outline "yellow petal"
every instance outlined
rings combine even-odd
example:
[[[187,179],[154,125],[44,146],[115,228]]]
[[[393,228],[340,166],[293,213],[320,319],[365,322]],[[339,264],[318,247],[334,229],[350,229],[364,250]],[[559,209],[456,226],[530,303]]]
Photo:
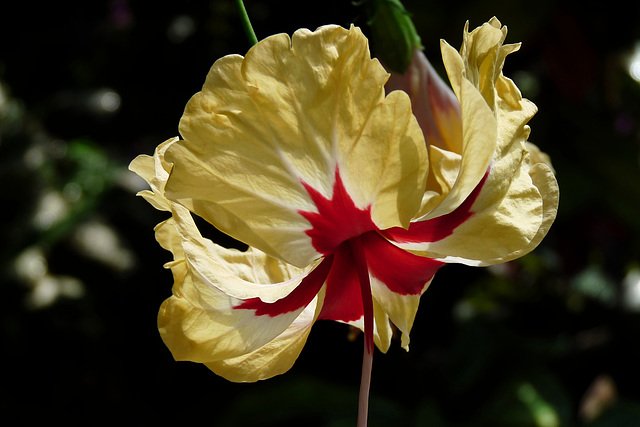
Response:
[[[485,260],[484,265],[488,265],[512,260],[527,254],[536,248],[547,234],[556,217],[559,201],[559,190],[557,181],[552,170],[546,163],[538,163],[533,166],[529,172],[534,186],[539,190],[543,200],[543,218],[535,236],[530,240],[528,244],[511,253],[504,255],[497,259],[489,260]]]
[[[291,324],[284,332],[268,343],[254,351],[240,356],[207,363],[204,364],[215,373],[233,382],[253,382],[285,373],[293,366],[306,342],[312,326],[318,316],[317,297]]]
[[[404,295],[390,291],[386,285],[374,277],[371,277],[372,295],[373,293],[375,303],[387,314],[389,319],[401,332],[401,345],[405,350],[409,350],[409,337],[417,312],[421,295]],[[422,292],[425,292],[431,282],[425,284],[424,288]]]
[[[526,145],[527,150],[531,154],[532,164],[543,163],[555,174],[555,172],[549,155],[540,150],[538,146],[528,141]]]
[[[186,274],[183,281],[174,283],[174,295],[162,304],[158,317],[158,327],[163,340],[172,353],[175,359],[204,363],[218,361],[241,356],[259,349],[284,332],[300,314],[303,310],[274,317],[266,316],[256,316],[252,310],[233,309],[241,302],[228,296],[216,289],[200,282],[191,274]]]
[[[450,212],[459,206],[483,177],[491,161],[508,156],[502,152],[512,151],[514,143],[521,145],[517,148],[524,152],[524,144],[529,131],[525,124],[536,112],[535,105],[522,97],[517,87],[501,73],[506,56],[520,48],[517,44],[503,45],[507,32],[497,19],[493,19],[469,33],[468,22],[463,34],[464,43],[459,53],[445,42],[441,41],[443,60],[454,91],[460,102],[462,111],[463,144],[462,159],[458,180],[440,206],[422,219],[434,218]],[[514,169],[522,157],[511,156]],[[487,154],[494,158],[486,159]],[[487,139],[493,140],[491,145]]]
[[[395,91],[389,94],[384,101],[373,109],[357,141],[351,144],[345,144],[341,152],[340,171],[346,188],[357,206],[361,208],[371,206],[371,216],[374,223],[381,229],[397,226],[408,227],[411,219],[419,208],[429,168],[428,160],[424,138],[415,118],[412,114],[410,100],[405,92]]]
[[[374,342],[377,347],[382,353],[386,353],[390,347],[393,336],[390,319],[387,313],[379,302],[374,297],[373,301],[374,313]],[[364,328],[362,328],[363,332]]]
[[[472,215],[453,230],[452,234],[438,241],[421,244],[399,246],[411,250],[419,250],[421,255],[447,262],[456,262],[472,265],[486,265],[507,261],[510,255],[528,247],[540,229],[544,218],[543,203],[548,194],[541,194],[528,173],[527,168],[519,166],[507,175],[503,173],[490,174],[471,209]]]
[[[164,193],[166,182],[169,176],[170,166],[164,159],[164,155],[169,146],[179,139],[176,137],[167,140],[159,145],[155,150],[153,156],[143,155],[138,156],[129,164],[129,169],[147,181],[152,191],[144,190],[137,194],[143,197],[158,210],[170,211],[170,202],[165,198]]]
[[[240,300],[258,298],[267,303],[272,303],[290,294],[302,281],[321,261],[316,261],[306,268],[301,269],[282,262],[254,248],[250,248],[244,252],[224,248],[201,236],[189,212],[175,205],[174,210],[174,218],[186,259],[191,269],[200,281],[223,292],[228,295]]]
[[[535,147],[527,142],[530,131],[527,123],[536,112],[535,105],[522,97],[520,91],[513,82],[501,73],[506,56],[518,49],[520,45],[503,45],[507,31],[496,18],[469,33],[465,27],[463,47],[459,53],[442,41],[443,59],[454,90],[461,104],[463,135],[463,151],[456,182],[442,202],[429,213],[416,221],[421,221],[440,216],[444,218],[470,194],[469,188],[477,183],[478,176],[488,174],[470,208],[470,217],[455,227],[447,237],[428,242],[399,243],[401,247],[424,256],[448,262],[459,262],[471,265],[486,265],[506,261],[525,254],[537,246],[553,221],[557,207],[557,185],[549,169],[540,162],[544,157]],[[455,167],[454,163],[432,162],[432,176],[438,177],[439,188],[446,192],[446,186]],[[485,167],[485,158],[479,161],[477,155],[470,157],[465,150],[473,145],[476,150],[490,149],[491,142],[485,139],[492,139],[491,158]],[[534,159],[529,155],[528,148],[534,149]],[[446,168],[445,172],[437,172],[437,168]]]
[[[448,214],[457,208],[472,192],[476,186],[482,179],[488,169],[497,146],[497,123],[492,112],[477,89],[467,79],[461,79],[458,93],[462,114],[462,130],[463,140],[460,167],[455,183],[449,192],[438,206],[417,220],[425,220]],[[449,164],[443,166],[450,167]]]
[[[289,282],[302,280],[293,278],[293,274],[300,274],[300,270],[251,249],[245,252],[214,246],[206,261],[210,270],[218,273],[213,282],[203,279],[204,275],[193,268],[192,260],[194,256],[182,233],[187,229],[191,230],[194,236],[191,240],[202,239],[193,229],[194,225],[187,209],[174,204],[174,217],[156,228],[157,237],[161,245],[174,253],[174,261],[168,264],[174,274],[173,296],[162,304],[158,318],[158,325],[162,338],[176,359],[206,363],[239,357],[255,351],[286,331],[307,307],[303,306],[291,311],[274,315],[257,315],[255,310],[238,308],[244,301],[224,292],[220,288],[244,285],[248,288],[258,286],[254,282],[277,289],[280,281]]]
[[[493,17],[490,21],[475,29],[469,34],[467,21],[463,35],[463,45],[461,49],[461,54],[465,67],[464,77],[472,83],[482,94],[490,108],[494,109],[496,79],[501,72],[505,55],[504,48],[511,51],[512,47],[503,47],[502,43],[506,38],[507,31],[506,27],[501,27],[500,21]]]
[[[154,229],[156,239],[162,248],[172,253],[174,258],[173,262],[183,261],[185,260],[184,251],[182,245],[182,238],[177,231],[174,218],[172,217],[157,225]]]
[[[426,154],[422,134],[410,111],[410,100],[404,95],[384,97],[384,84],[388,76],[378,61],[370,58],[367,40],[357,28],[346,29],[328,25],[314,32],[299,29],[291,39],[283,34],[270,37],[256,44],[245,56],[226,56],[214,64],[201,91],[188,104],[180,124],[180,131],[184,139],[170,147],[166,157],[174,165],[167,187],[168,197],[179,202],[229,235],[275,257],[304,268],[319,257],[306,232],[311,226],[298,211],[314,212],[316,209],[302,181],[330,200],[338,166],[347,191],[359,208],[371,207],[373,221],[382,228],[397,225],[407,226],[419,205],[426,177]]]

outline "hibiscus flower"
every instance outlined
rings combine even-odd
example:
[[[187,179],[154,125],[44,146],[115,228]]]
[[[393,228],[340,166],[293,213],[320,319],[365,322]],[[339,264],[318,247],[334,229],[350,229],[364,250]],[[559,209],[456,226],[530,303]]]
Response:
[[[536,248],[554,220],[558,199],[557,183],[549,166],[530,154],[528,121],[537,110],[502,73],[503,60],[519,45],[503,45],[507,30],[495,19],[466,35],[460,53],[443,42],[443,56],[453,93],[439,80],[440,89],[433,89],[433,71],[421,72],[419,53],[406,76],[394,76],[391,83],[404,90],[384,91],[389,75],[379,61],[371,58],[368,43],[360,29],[331,26],[271,36],[255,44],[244,57],[230,54],[214,62],[202,90],[188,102],[179,127],[181,137],[167,140],[150,156],[138,156],[129,167],[147,181],[152,189],[139,193],[154,206],[172,215],[156,227],[156,240],[175,257],[168,265],[174,276],[173,295],[161,305],[158,324],[163,339],[176,359],[198,362],[231,381],[256,381],[286,372],[297,359],[316,319],[339,321],[363,330],[365,345],[361,399],[364,414],[374,345],[383,353],[390,348],[393,324],[401,333],[401,346],[408,350],[410,333],[420,300],[440,266],[451,262],[480,266],[510,261]],[[245,251],[225,248],[202,236],[194,220],[194,214],[250,248]]]

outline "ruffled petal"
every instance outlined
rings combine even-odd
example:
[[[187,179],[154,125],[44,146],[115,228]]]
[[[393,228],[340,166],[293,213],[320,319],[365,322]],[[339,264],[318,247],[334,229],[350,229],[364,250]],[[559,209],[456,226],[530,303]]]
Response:
[[[411,104],[406,92],[394,91],[372,110],[369,118],[358,139],[350,144],[341,143],[340,169],[347,191],[359,208],[370,207],[372,220],[378,228],[383,229],[395,226],[407,227],[419,208],[424,191],[429,168],[429,163],[423,134],[411,110]]]
[[[251,249],[246,252],[225,249],[212,244],[201,237],[189,212],[181,206],[171,202],[164,197],[164,188],[172,167],[163,159],[167,148],[178,140],[173,138],[159,145],[152,156],[138,156],[129,167],[149,183],[151,191],[140,192],[150,203],[159,209],[172,211],[172,217],[155,227],[156,238],[163,248],[173,253],[174,259],[165,266],[171,268],[174,278],[174,295],[162,304],[158,319],[158,325],[162,338],[177,360],[187,360],[204,363],[241,357],[258,349],[285,331],[288,340],[293,340],[297,333],[306,337],[307,332],[300,328],[300,319],[307,319],[306,312],[315,312],[318,289],[302,285],[306,276],[302,276],[285,286],[284,300],[288,296],[289,310],[268,315],[258,314],[256,310],[236,309],[247,302],[225,293],[211,284],[202,281],[200,275],[186,259],[192,259],[196,265],[205,264],[210,269],[219,271],[222,277],[226,275],[247,283],[268,283],[286,282],[296,275],[301,276],[302,271]],[[292,289],[304,295],[297,305],[293,302]],[[206,245],[212,252],[189,251]],[[326,275],[319,280],[320,287],[324,282]],[[295,289],[295,283],[302,284]]]
[[[420,300],[420,295],[400,294],[393,292],[381,281],[372,276],[371,280],[372,292],[374,296],[374,302],[388,315],[388,319],[396,326],[401,333],[401,347],[408,351],[409,350],[410,334],[418,309]],[[425,292],[432,280],[430,280],[423,285]]]
[[[293,291],[284,297],[272,302],[266,302],[257,297],[245,300],[240,304],[233,308],[237,310],[254,310],[257,316],[262,316],[266,315],[273,317],[296,311],[308,305],[321,289],[325,282],[333,264],[333,256],[325,259],[306,275]]]
[[[165,141],[156,147],[153,156],[143,155],[138,156],[129,164],[129,169],[144,179],[151,186],[151,191],[145,190],[136,193],[141,196],[157,209],[164,211],[170,211],[170,203],[164,195],[165,186],[171,169],[170,165],[164,160],[164,155],[169,146],[179,139],[175,137]]]
[[[461,160],[455,183],[443,199],[433,210],[416,220],[426,220],[447,214],[458,208],[471,193],[484,176],[489,168],[497,146],[497,123],[495,117],[479,92],[468,80],[462,79],[457,90],[462,114],[462,147]],[[454,166],[453,164],[440,165],[448,167]],[[448,170],[446,174],[452,174]],[[433,168],[437,167],[434,163]]]
[[[312,326],[316,319],[318,312],[316,308],[320,306],[316,303],[320,296],[314,299],[299,315],[284,332],[265,345],[252,352],[236,357],[205,363],[205,365],[215,373],[233,382],[253,382],[285,373],[293,366],[306,342]]]
[[[244,58],[236,55],[222,58],[214,64],[200,93],[196,94],[188,104],[180,124],[180,132],[184,139],[170,147],[166,157],[174,165],[167,187],[168,197],[179,202],[229,235],[275,257],[300,267],[307,266],[320,256],[305,231],[309,229],[309,223],[299,212],[312,212],[316,209],[303,183],[330,199],[335,182],[335,173],[339,166],[347,193],[360,209],[371,207],[372,220],[380,227],[408,225],[419,205],[425,182],[427,157],[422,134],[411,112],[410,101],[404,93],[384,97],[384,84],[388,76],[378,61],[370,58],[367,41],[359,29],[328,26],[313,32],[299,29],[291,39],[285,35],[272,36],[256,44]]]
[[[180,235],[185,258],[194,274],[200,282],[217,289],[229,296],[241,300],[245,300],[257,298],[266,303],[273,303],[287,296],[298,287],[307,276],[317,267],[321,264],[321,259],[304,269],[287,264],[254,248],[250,248],[244,252],[224,248],[201,236],[189,212],[178,205],[174,205],[173,215],[177,231]]]
[[[539,191],[542,197],[543,206],[542,215],[542,221],[534,237],[525,245],[512,252],[493,259],[485,259],[481,265],[489,265],[516,259],[527,254],[536,248],[547,234],[556,217],[559,201],[559,191],[558,184],[552,169],[545,163],[537,163],[528,171],[533,184]]]
[[[545,197],[550,197],[550,193],[542,195],[527,172],[525,168],[517,168],[513,177],[502,177],[505,181],[501,181],[499,173],[495,178],[490,173],[487,179],[476,191],[478,196],[469,199],[457,210],[447,215],[435,219],[433,225],[427,220],[422,227],[416,226],[416,232],[422,228],[434,230],[435,234],[422,243],[399,243],[401,247],[419,254],[447,262],[454,262],[477,266],[489,265],[514,259],[514,254],[521,253],[521,249],[528,247],[541,228],[544,216],[543,207]],[[447,233],[435,226],[437,222],[448,222]]]
[[[177,360],[186,360],[203,363],[210,363],[244,356],[259,349],[289,329],[294,321],[306,310],[315,311],[316,297],[326,275],[315,281],[304,281],[309,277],[314,278],[314,271],[307,275],[299,269],[286,265],[254,250],[244,252],[215,246],[214,252],[207,253],[209,268],[218,272],[217,282],[204,281],[190,260],[193,256],[182,232],[188,229],[198,238],[204,240],[191,229],[195,226],[186,209],[178,205],[173,205],[173,218],[160,225],[157,230],[157,237],[163,247],[171,249],[174,255],[174,261],[168,264],[174,274],[173,296],[162,304],[158,319],[158,326],[163,340]],[[269,283],[293,280],[300,284],[290,295],[297,291],[295,305],[291,298],[285,310],[280,305],[277,311],[263,312],[257,307],[251,306],[252,302],[237,298],[221,290],[217,285],[228,280],[237,281]],[[294,327],[289,333],[305,333],[303,329]],[[309,291],[308,286],[318,286]]]
[[[539,243],[553,221],[557,207],[557,185],[548,167],[533,165],[545,157],[535,147],[527,142],[530,131],[527,123],[537,111],[534,104],[523,98],[515,84],[501,73],[507,55],[518,50],[519,44],[503,45],[507,31],[496,18],[469,33],[465,26],[463,47],[459,53],[442,41],[443,59],[453,88],[461,104],[463,135],[463,149],[458,178],[447,195],[437,207],[412,223],[408,230],[389,230],[386,234],[403,248],[424,256],[447,262],[458,262],[470,265],[487,265],[511,260],[532,250]],[[445,168],[445,173],[431,173],[445,191],[456,163],[432,162],[432,169]],[[486,156],[481,161],[465,152],[467,146],[487,150],[492,145],[488,142],[476,144],[484,138],[493,139],[493,146],[487,153],[491,154],[490,162],[485,165]],[[530,156],[528,148],[534,149],[535,160]],[[484,176],[481,181],[475,181],[481,172]],[[475,189],[469,193],[470,185],[475,182]]]
[[[402,333],[401,344],[403,348],[408,349],[410,331],[417,312],[420,296],[425,292],[436,272],[444,263],[407,252],[397,247],[376,233],[368,233],[361,237],[370,273],[372,292],[374,299],[389,317]]]

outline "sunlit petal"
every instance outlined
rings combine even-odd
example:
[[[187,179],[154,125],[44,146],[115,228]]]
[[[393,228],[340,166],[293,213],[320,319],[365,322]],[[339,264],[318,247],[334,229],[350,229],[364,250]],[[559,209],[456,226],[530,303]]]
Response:
[[[174,166],[167,187],[167,194],[232,237],[299,267],[307,266],[320,256],[305,232],[310,226],[299,211],[313,212],[316,208],[302,183],[314,189],[327,198],[331,198],[337,169],[341,171],[347,193],[359,209],[371,206],[371,218],[380,227],[407,225],[417,209],[425,186],[427,158],[422,134],[412,114],[408,97],[403,92],[384,97],[383,85],[388,76],[378,61],[370,59],[367,42],[359,29],[328,26],[313,32],[298,30],[291,39],[285,35],[272,36],[255,45],[245,57],[229,56],[218,60],[211,69],[204,87],[188,104],[181,122],[180,131],[184,139],[170,147],[166,157]]]
[[[398,248],[376,233],[367,233],[362,238],[371,278],[372,293],[375,300],[398,328],[402,333],[401,345],[408,350],[409,336],[418,307],[420,296],[425,292],[433,277],[443,263],[429,258],[415,255]]]
[[[249,353],[237,357],[204,363],[209,369],[228,380],[236,382],[252,382],[273,377],[289,370],[297,359],[306,342],[312,326],[317,317],[316,302],[321,295],[309,304],[284,332],[265,345]]]
[[[471,193],[486,173],[491,163],[497,144],[497,124],[493,113],[475,87],[467,79],[462,79],[457,92],[459,97],[463,120],[462,125],[462,134],[463,138],[461,160],[456,180],[452,188],[439,205],[418,220],[426,220],[450,213],[458,207]]]
[[[166,182],[169,176],[170,166],[164,159],[164,155],[169,146],[179,139],[176,137],[165,141],[156,148],[153,156],[143,155],[138,156],[129,164],[129,169],[147,181],[152,191],[146,190],[141,191],[136,195],[140,195],[157,209],[165,211],[170,211],[170,202],[165,198],[164,193]]]
[[[300,269],[292,265],[287,264],[256,249],[250,248],[245,252],[232,249],[226,249],[201,236],[188,211],[176,207],[173,212],[177,230],[181,238],[186,260],[189,264],[190,268],[200,281],[208,286],[213,287],[236,299],[243,300],[258,298],[265,302],[270,303],[285,297],[298,287],[308,274],[321,264],[321,259],[305,269]]]
[[[547,167],[543,168],[544,156],[535,146],[527,142],[530,131],[527,123],[537,111],[535,105],[523,97],[513,82],[501,73],[506,56],[518,50],[519,44],[503,45],[508,30],[495,18],[469,33],[465,27],[463,46],[459,53],[443,41],[441,46],[445,65],[454,91],[461,104],[463,136],[463,151],[456,180],[440,203],[438,197],[424,198],[421,212],[439,202],[432,210],[415,221],[408,230],[391,230],[386,234],[402,247],[418,254],[448,262],[458,262],[470,265],[486,265],[506,261],[522,255],[536,247],[553,221],[557,207],[557,186]],[[446,192],[457,164],[432,161],[431,174],[439,184],[434,190]],[[491,151],[489,162],[466,151],[467,147],[481,149],[485,155]],[[484,177],[481,181],[476,181],[481,172]],[[491,138],[483,143],[481,138]],[[533,149],[533,158],[528,152]],[[437,169],[445,170],[436,174]]]
[[[173,296],[163,303],[158,320],[159,328],[163,339],[177,360],[189,360],[206,363],[243,356],[258,349],[286,331],[304,310],[315,311],[315,306],[308,308],[320,289],[315,289],[309,298],[286,310],[275,313],[260,313],[254,308],[240,308],[247,302],[231,296],[200,277],[188,260],[191,255],[188,249],[181,251],[179,247],[185,244],[179,229],[185,225],[177,226],[178,222],[189,222],[188,213],[184,208],[174,205],[174,218],[164,222],[157,229],[158,238],[162,246],[172,250],[175,260],[167,265],[174,272]],[[208,260],[219,273],[221,278],[237,275],[237,279],[246,281],[257,280],[264,281],[289,280],[291,275],[300,272],[264,256],[217,247],[217,252]],[[304,289],[304,283],[298,289]],[[320,285],[325,281],[322,277]]]

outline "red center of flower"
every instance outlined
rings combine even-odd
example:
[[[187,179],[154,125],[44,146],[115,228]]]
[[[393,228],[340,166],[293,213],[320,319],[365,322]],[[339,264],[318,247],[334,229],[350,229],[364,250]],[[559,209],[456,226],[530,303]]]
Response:
[[[376,234],[378,229],[371,219],[370,208],[359,209],[348,194],[337,169],[331,200],[327,198],[305,182],[302,183],[317,208],[317,212],[298,211],[313,226],[305,233],[311,237],[312,245],[325,258],[301,283],[293,292],[286,297],[272,304],[265,303],[256,298],[245,301],[235,308],[255,309],[257,315],[267,315],[274,316],[296,310],[307,305],[319,291],[323,284],[327,285],[324,303],[320,318],[343,321],[354,321],[363,317],[364,313],[360,280],[353,252],[349,241],[362,235],[371,233]]]
[[[363,284],[362,267],[368,269],[369,275],[395,293],[401,295],[420,295],[443,262],[415,255],[397,247],[392,242],[436,242],[452,234],[457,227],[473,215],[472,207],[487,179],[488,173],[464,202],[453,212],[431,220],[412,223],[408,230],[396,227],[382,231],[371,221],[371,208],[362,209],[357,207],[346,190],[337,169],[332,197],[328,199],[308,184],[302,183],[317,208],[317,212],[298,211],[312,226],[305,233],[310,236],[313,246],[324,258],[320,264],[304,278],[298,287],[286,297],[273,303],[266,303],[257,298],[246,300],[235,308],[256,310],[256,315],[267,315],[272,317],[300,309],[308,305],[325,284],[326,294],[319,318],[347,322],[359,320],[365,315],[363,300],[363,286],[369,287],[370,283]],[[358,248],[357,255],[354,248]]]
[[[330,199],[325,197],[314,188],[303,182],[305,188],[317,208],[317,212],[298,211],[312,226],[305,233],[310,236],[313,246],[325,258],[301,283],[290,295],[274,303],[265,303],[256,298],[245,301],[235,308],[256,310],[256,315],[275,316],[302,308],[310,303],[322,286],[326,284],[326,294],[319,318],[347,322],[359,320],[364,317],[364,306],[362,296],[362,281],[358,271],[358,264],[364,262],[369,274],[395,293],[402,295],[420,295],[438,269],[442,266],[442,262],[412,254],[395,246],[390,240],[404,241],[422,238],[426,241],[435,241],[450,235],[456,227],[472,215],[470,209],[475,197],[445,218],[414,224],[407,230],[397,228],[382,231],[371,221],[371,208],[361,209],[357,207],[346,190],[338,170],[336,170],[333,193]],[[356,259],[353,247],[361,247],[364,257]],[[357,240],[357,245],[352,244]]]
[[[339,250],[340,245],[350,239],[364,234],[369,231],[378,230],[377,226],[371,221],[371,208],[359,209],[346,191],[338,169],[336,168],[332,199],[328,199],[306,183],[302,182],[309,195],[316,206],[318,212],[299,211],[300,215],[309,221],[313,227],[305,232],[312,238],[312,244],[317,251],[325,256],[332,254]]]

